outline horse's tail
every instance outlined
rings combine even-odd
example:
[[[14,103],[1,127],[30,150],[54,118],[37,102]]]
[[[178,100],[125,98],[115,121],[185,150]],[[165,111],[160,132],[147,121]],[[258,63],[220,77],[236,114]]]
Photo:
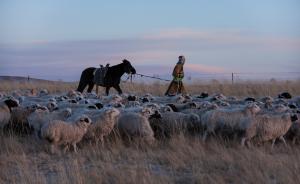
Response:
[[[83,79],[83,74],[82,72],[79,83],[77,90],[78,91],[82,93],[83,92],[85,87],[86,87],[86,83]]]
[[[94,71],[96,68],[91,67],[86,69],[81,73],[81,75],[79,83],[77,90],[78,91],[82,93],[87,85],[92,82],[93,82]]]

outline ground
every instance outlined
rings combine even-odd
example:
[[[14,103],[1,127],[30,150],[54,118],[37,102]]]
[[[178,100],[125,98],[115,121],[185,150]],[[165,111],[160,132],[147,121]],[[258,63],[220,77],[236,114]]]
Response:
[[[239,140],[229,141],[218,139],[210,139],[207,143],[202,142],[200,136],[179,135],[168,140],[158,142],[153,145],[142,146],[134,143],[125,144],[119,139],[108,139],[103,146],[99,145],[83,144],[79,145],[79,150],[77,154],[73,152],[50,154],[48,144],[31,136],[21,136],[0,134],[0,183],[129,183],[256,183],[300,183],[300,145],[292,145],[289,141],[287,149],[282,143],[278,142],[272,151],[270,143],[249,148],[241,147]],[[249,96],[257,97],[268,96],[276,97],[280,92],[287,91],[294,95],[300,95],[300,81],[262,82],[248,82],[235,84],[215,82],[209,83],[198,83],[186,86],[191,94],[199,94],[204,91],[211,93],[222,93],[227,96],[235,96],[242,98]],[[18,89],[48,89],[51,93],[60,92],[65,92],[71,89],[75,89],[76,84],[56,83],[31,83],[21,82],[13,84],[13,81],[4,81],[0,87],[0,91],[9,92]],[[153,84],[128,84],[122,84],[124,91],[139,94],[151,93],[155,95],[162,95],[168,84],[157,83]]]

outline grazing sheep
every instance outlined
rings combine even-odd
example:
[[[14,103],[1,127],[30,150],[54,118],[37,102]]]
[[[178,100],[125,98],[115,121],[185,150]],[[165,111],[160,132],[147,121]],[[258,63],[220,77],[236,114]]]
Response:
[[[50,112],[46,109],[38,109],[29,115],[27,119],[29,124],[33,129],[36,137],[37,139],[39,136],[39,134],[43,125],[46,124],[51,121],[56,120],[60,120],[65,121],[67,118],[71,116],[72,112],[73,111],[69,108],[65,108],[67,109],[57,110],[59,111]]]
[[[170,106],[174,112],[180,112],[186,109],[193,109],[197,108],[197,104],[194,102],[188,102],[190,103],[180,104],[167,104],[167,106]]]
[[[20,134],[30,134],[32,133],[32,129],[27,119],[29,115],[35,111],[37,107],[38,106],[25,107],[27,108],[21,107],[20,106],[13,109],[12,110],[11,114],[10,123],[5,126],[5,132],[12,132]]]
[[[285,114],[276,115],[272,115],[266,114],[262,115],[258,115],[254,117],[250,117],[245,119],[241,122],[241,126],[245,131],[245,133],[243,137],[241,143],[243,147],[245,144],[249,145],[249,141],[253,139],[260,142],[264,142],[267,141],[272,140],[272,149],[273,147],[276,139],[278,138],[286,144],[285,140],[283,136],[287,133],[290,128],[292,124],[291,116],[290,113],[283,113]]]
[[[48,140],[51,145],[51,152],[53,152],[55,146],[64,145],[65,147],[64,152],[68,149],[69,145],[72,145],[75,153],[76,152],[77,154],[77,148],[76,144],[81,141],[87,130],[89,126],[92,122],[90,118],[84,115],[78,119],[78,120],[73,123],[68,123],[64,121],[58,120],[51,121],[43,126],[41,129],[41,134],[42,138]]]
[[[207,127],[206,131],[204,133],[203,137],[203,141],[205,141],[207,137],[208,134],[216,134],[216,130],[220,130],[227,133],[228,135],[234,133],[234,131],[238,131],[239,129],[239,123],[243,118],[257,114],[260,110],[260,107],[259,108],[255,103],[249,104],[243,108],[227,109],[218,109],[206,112],[202,117],[201,120],[203,126]]]
[[[140,103],[137,101],[129,101],[125,104],[125,108],[132,107],[136,107],[140,106]]]
[[[279,93],[278,98],[288,99],[291,99],[292,97],[292,95],[288,92],[284,92],[280,94]]]
[[[205,98],[209,97],[209,94],[206,92],[202,92],[201,94],[196,97],[197,98]]]
[[[47,96],[49,93],[47,89],[42,89],[41,91],[40,89],[38,96],[40,97]]]
[[[149,144],[151,144],[155,141],[154,134],[149,122],[148,118],[140,114],[131,112],[126,112],[128,113],[122,113],[118,119],[117,124],[117,129],[119,132],[121,136],[129,138],[134,138],[132,139],[138,138],[145,142]]]
[[[0,128],[3,129],[5,125],[7,125],[9,123],[11,116],[12,109],[19,106],[19,101],[12,97],[8,97],[3,99],[0,102]]]
[[[151,118],[149,119],[151,127],[152,127],[155,133],[155,137],[170,137],[175,134],[182,132],[184,133],[190,130],[195,131],[196,131],[200,121],[199,116],[193,113],[187,114],[182,113],[178,112],[165,112],[167,113],[162,113],[160,118]]]
[[[90,112],[88,114],[91,119],[92,119],[93,123],[91,126],[89,126],[88,130],[84,137],[84,139],[88,140],[92,140],[96,142],[97,145],[99,141],[102,143],[103,146],[104,141],[104,137],[109,135],[113,129],[115,125],[120,112],[119,110],[115,108],[110,108],[112,109],[105,109],[99,112],[100,111]]]

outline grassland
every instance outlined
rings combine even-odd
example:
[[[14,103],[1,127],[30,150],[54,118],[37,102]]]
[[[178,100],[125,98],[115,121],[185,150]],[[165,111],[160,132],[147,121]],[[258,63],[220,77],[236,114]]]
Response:
[[[47,144],[30,136],[5,135],[0,133],[0,183],[122,183],[221,183],[300,183],[300,145],[293,146],[289,143],[288,149],[279,143],[272,151],[269,144],[249,148],[241,148],[238,141],[226,141],[218,139],[212,139],[203,144],[199,136],[188,136],[180,135],[165,141],[159,141],[155,144],[150,146],[143,146],[135,144],[124,144],[120,139],[111,139],[106,141],[104,146],[97,145],[81,144],[78,154],[71,152],[64,154],[50,154]],[[204,91],[211,93],[222,93],[227,96],[245,97],[250,96],[258,97],[267,95],[274,96],[283,91],[287,91],[294,95],[300,95],[300,81],[245,82],[233,84],[226,82],[213,81],[209,83],[197,83],[186,86],[190,94],[199,94]],[[0,91],[9,92],[22,89],[47,89],[52,93],[59,93],[76,88],[76,83],[66,83],[60,82],[54,83],[48,82],[33,83],[5,81],[0,84]],[[169,84],[155,83],[150,85],[145,84],[125,83],[121,85],[124,91],[139,94],[151,93],[155,95],[162,95]]]

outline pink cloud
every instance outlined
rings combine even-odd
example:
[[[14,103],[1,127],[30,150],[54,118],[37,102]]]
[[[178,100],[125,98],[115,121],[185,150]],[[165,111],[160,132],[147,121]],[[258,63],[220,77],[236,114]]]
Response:
[[[217,73],[226,72],[226,70],[225,69],[221,67],[211,66],[199,64],[185,64],[184,68],[188,70],[187,71],[193,72],[210,73]]]
[[[148,40],[194,40],[205,41],[212,44],[219,45],[229,44],[238,46],[243,45],[253,47],[263,47],[269,49],[300,49],[300,38],[296,37],[296,38],[291,37],[262,35],[244,30],[199,30],[183,28],[177,29],[168,29],[162,30],[156,33],[149,34],[144,36],[143,39]]]

